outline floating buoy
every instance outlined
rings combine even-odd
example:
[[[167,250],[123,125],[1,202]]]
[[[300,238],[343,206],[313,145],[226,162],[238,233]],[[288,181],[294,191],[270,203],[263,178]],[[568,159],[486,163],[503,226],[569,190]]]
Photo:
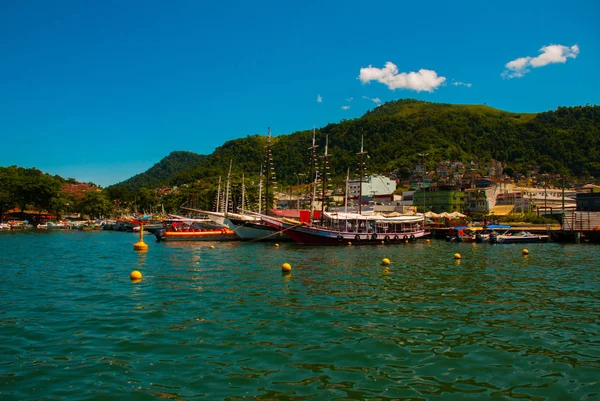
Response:
[[[430,243],[430,239],[427,239],[426,242],[428,245]]]
[[[130,279],[133,281],[137,280],[141,280],[142,278],[142,273],[136,270],[130,273]]]
[[[292,268],[290,264],[286,263],[282,264],[282,271],[285,272],[291,272]]]
[[[348,245],[352,245],[352,241],[351,243],[349,240]]]
[[[210,245],[210,249],[214,249],[216,247],[214,245]]]
[[[381,244],[384,245],[385,245],[385,241],[382,241]]]
[[[455,253],[454,255],[454,259],[460,259],[462,258],[460,254],[459,253]]]
[[[143,238],[143,234],[144,230],[143,229],[143,225],[141,225],[140,228],[140,237],[138,242],[134,244],[134,251],[137,251],[144,252],[148,251],[148,245],[144,243]]]
[[[390,265],[391,262],[390,261],[388,258],[384,258],[383,260],[382,258],[382,264],[388,266],[386,265]]]
[[[277,243],[276,242],[275,247],[279,247],[279,244]]]
[[[529,255],[529,253],[528,249],[523,249],[522,251],[522,255]]]

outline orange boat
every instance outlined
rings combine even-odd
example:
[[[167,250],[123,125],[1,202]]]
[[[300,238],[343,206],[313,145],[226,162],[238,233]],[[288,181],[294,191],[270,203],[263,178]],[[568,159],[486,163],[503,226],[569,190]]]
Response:
[[[195,228],[185,228],[181,229],[176,227],[172,227],[165,229],[156,231],[155,235],[158,241],[227,241],[238,240],[240,239],[233,231],[228,228],[217,229]]]

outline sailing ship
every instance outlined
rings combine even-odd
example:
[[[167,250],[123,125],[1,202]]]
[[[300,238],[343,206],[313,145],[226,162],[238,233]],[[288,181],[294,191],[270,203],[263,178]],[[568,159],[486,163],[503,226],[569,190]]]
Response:
[[[283,235],[276,229],[266,224],[259,217],[245,212],[245,184],[242,177],[242,190],[241,213],[229,212],[229,199],[231,176],[232,161],[230,161],[229,169],[226,186],[225,200],[223,209],[223,213],[219,211],[220,202],[217,200],[216,212],[198,210],[185,208],[205,215],[215,223],[230,228],[241,240],[268,241],[278,241],[289,240],[289,238]],[[258,207],[259,213],[262,213],[263,198],[264,197],[265,215],[273,205],[273,197],[271,193],[275,191],[276,187],[274,168],[272,165],[271,142],[271,131],[268,127],[265,169],[264,175],[262,165],[260,176],[258,194]],[[267,184],[263,186],[263,176]],[[220,195],[220,188],[218,192],[218,198]]]
[[[418,215],[389,217],[374,214],[370,215],[362,214],[362,186],[360,184],[359,197],[359,213],[337,212],[326,212],[323,207],[318,221],[313,218],[314,206],[311,204],[311,215],[309,221],[297,221],[289,219],[283,219],[262,214],[260,216],[265,223],[282,231],[293,240],[299,244],[321,245],[374,244],[413,241],[428,235],[424,228],[424,216]],[[359,167],[361,184],[363,180],[364,143],[361,139],[360,163]],[[314,172],[313,195],[316,187],[318,174]],[[325,181],[325,171],[323,171],[321,179]],[[328,155],[326,146],[324,161]],[[313,151],[316,146],[313,138]],[[323,189],[323,199],[325,194]]]
[[[424,229],[422,216],[409,216],[387,217],[380,215],[364,215],[356,213],[336,212],[324,212],[319,225],[303,223],[289,219],[282,219],[264,215],[260,216],[263,221],[275,228],[280,229],[293,240],[299,244],[324,245],[345,245],[349,243],[356,244],[375,244],[412,241],[428,235]]]

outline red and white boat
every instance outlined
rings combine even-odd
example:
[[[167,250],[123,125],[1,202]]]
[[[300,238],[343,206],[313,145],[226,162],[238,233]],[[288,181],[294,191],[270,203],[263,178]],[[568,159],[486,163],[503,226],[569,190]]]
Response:
[[[353,244],[367,244],[396,243],[415,240],[430,235],[424,229],[424,219],[422,215],[405,215],[393,217],[386,217],[382,215],[365,215],[354,213],[339,212],[339,213],[324,212],[321,224],[315,224],[263,215],[259,215],[266,224],[278,229],[298,243],[304,245],[346,245],[349,241]]]
[[[212,229],[190,228],[178,230],[172,228],[168,228],[165,230],[158,230],[155,234],[158,241],[226,241],[239,240],[240,238],[231,230],[227,228],[219,229]]]
[[[180,216],[175,216],[179,219],[168,224],[165,223],[166,228],[158,230],[154,233],[157,241],[231,241],[241,239],[232,230],[226,227],[218,227],[212,224],[209,224],[210,220],[206,219],[192,219],[184,218]]]

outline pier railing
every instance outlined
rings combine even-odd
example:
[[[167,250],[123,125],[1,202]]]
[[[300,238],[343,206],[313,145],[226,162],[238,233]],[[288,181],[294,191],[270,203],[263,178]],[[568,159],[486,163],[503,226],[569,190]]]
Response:
[[[563,213],[562,226],[564,231],[588,231],[593,230],[597,227],[600,227],[600,212],[582,211],[565,211],[564,215]]]

